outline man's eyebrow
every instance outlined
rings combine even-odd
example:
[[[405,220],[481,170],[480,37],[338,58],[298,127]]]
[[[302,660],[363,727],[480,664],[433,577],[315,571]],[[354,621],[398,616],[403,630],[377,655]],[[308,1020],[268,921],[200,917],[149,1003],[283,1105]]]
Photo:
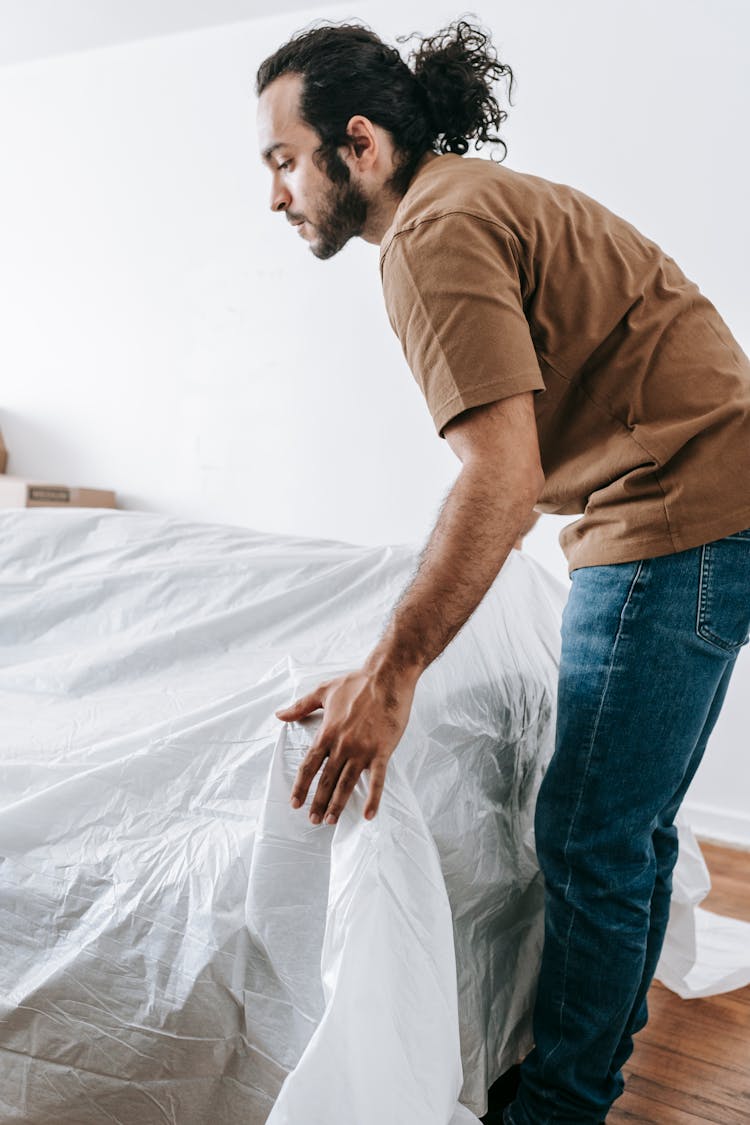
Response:
[[[270,158],[274,151],[278,149],[283,147],[287,147],[286,142],[277,142],[267,147],[263,152],[262,155],[263,160],[267,162]]]

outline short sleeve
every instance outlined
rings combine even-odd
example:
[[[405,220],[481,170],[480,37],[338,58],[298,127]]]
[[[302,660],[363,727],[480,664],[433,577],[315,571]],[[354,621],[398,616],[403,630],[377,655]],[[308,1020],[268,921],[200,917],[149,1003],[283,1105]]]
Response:
[[[443,438],[443,427],[462,411],[525,391],[545,388],[524,311],[515,238],[506,228],[468,213],[450,212],[396,233],[386,248],[381,263],[384,298],[390,322],[401,343],[408,364],[423,393],[438,433]]]

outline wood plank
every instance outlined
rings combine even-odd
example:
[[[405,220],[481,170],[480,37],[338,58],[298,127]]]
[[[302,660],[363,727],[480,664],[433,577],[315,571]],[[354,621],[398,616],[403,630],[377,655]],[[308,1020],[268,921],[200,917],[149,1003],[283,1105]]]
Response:
[[[658,982],[654,982],[649,992],[648,1001],[650,1017],[645,1029],[641,1032],[639,1038],[647,1037],[661,1027],[659,1022],[666,1014],[679,1025],[682,1034],[685,1026],[700,1027],[705,1036],[717,1035],[726,1040],[735,1040],[747,1045],[750,1032],[750,1014],[747,1009],[750,1004],[750,986],[743,989],[710,997],[684,1000]]]
[[[748,1028],[738,1030],[735,1034],[727,1035],[720,1019],[710,1020],[705,1017],[691,1019],[690,1014],[682,1009],[676,1010],[670,1006],[651,1019],[639,1037],[639,1041],[655,1047],[670,1050],[685,1058],[699,1058],[712,1065],[723,1066],[743,1074],[747,1071],[748,1039]],[[691,1031],[689,1036],[685,1034],[685,1018],[691,1021]]]
[[[701,905],[714,912],[750,921],[750,852],[727,848],[699,840],[699,844],[710,873],[712,884],[709,894]]]
[[[622,1125],[636,1122],[640,1125],[723,1125],[729,1125],[728,1119],[721,1116],[722,1107],[718,1107],[719,1117],[709,1108],[707,1113],[704,1108],[694,1107],[686,1109],[664,1102],[661,1097],[663,1089],[635,1075],[630,1080],[625,1093],[614,1105],[607,1116],[607,1125]],[[746,1120],[738,1119],[742,1125],[746,1125]]]
[[[709,1063],[698,1057],[681,1054],[674,1050],[650,1043],[647,1048],[634,1055],[630,1069],[631,1073],[648,1082],[652,1095],[660,1102],[729,1125],[746,1125],[750,1120],[750,1092],[741,1065],[733,1068]]]

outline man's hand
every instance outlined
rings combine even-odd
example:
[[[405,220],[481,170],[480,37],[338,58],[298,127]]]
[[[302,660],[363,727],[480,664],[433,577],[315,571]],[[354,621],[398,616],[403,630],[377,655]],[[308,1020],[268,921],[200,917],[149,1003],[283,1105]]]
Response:
[[[335,823],[364,768],[370,770],[370,785],[364,816],[375,816],[383,788],[387,764],[407,725],[417,680],[426,667],[442,652],[476,608],[497,575],[517,537],[523,535],[544,482],[538,447],[532,391],[463,411],[444,428],[446,440],[463,464],[420,559],[417,574],[403,593],[381,637],[362,669],[320,685],[317,689],[275,715],[285,721],[297,720],[321,707],[326,712],[319,734],[297,773],[291,797],[294,808],[304,803],[313,779],[327,757],[309,813],[312,823]]]
[[[325,817],[326,823],[334,824],[351,794],[362,771],[369,769],[369,790],[364,812],[366,818],[371,819],[377,812],[384,784],[387,764],[407,725],[416,685],[416,677],[407,675],[399,676],[363,669],[322,684],[287,708],[275,712],[276,716],[286,722],[297,720],[322,707],[324,711],[324,719],[317,737],[298,769],[291,795],[292,806],[296,808],[304,804],[311,785],[321,765],[325,762],[310,809],[309,818],[316,825]]]

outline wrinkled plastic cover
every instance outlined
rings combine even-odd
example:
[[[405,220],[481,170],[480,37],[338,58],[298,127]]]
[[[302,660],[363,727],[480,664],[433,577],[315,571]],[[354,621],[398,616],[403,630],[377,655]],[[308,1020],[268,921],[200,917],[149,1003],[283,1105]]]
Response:
[[[676,819],[679,832],[680,853],[674,872],[669,924],[656,974],[660,981],[684,999],[710,996],[750,985],[750,923],[708,911],[697,905],[705,898],[711,887],[710,876],[697,842],[681,812]]]
[[[542,939],[543,887],[533,847],[533,805],[553,744],[555,683],[564,588],[533,560],[514,551],[476,613],[418,682],[410,723],[391,760],[378,816],[364,821],[365,774],[336,826],[315,825],[288,804],[292,778],[319,728],[322,713],[286,726],[273,711],[365,659],[417,564],[417,546],[361,547],[125,511],[32,509],[0,512],[0,996],[0,1120],[28,1125],[257,1125],[374,1125],[400,1121],[428,1125],[467,1125],[486,1109],[486,1087],[531,1045],[530,1016]],[[679,951],[672,970],[683,986],[700,961],[696,904],[709,888],[699,863],[680,875],[685,911],[669,923]]]

